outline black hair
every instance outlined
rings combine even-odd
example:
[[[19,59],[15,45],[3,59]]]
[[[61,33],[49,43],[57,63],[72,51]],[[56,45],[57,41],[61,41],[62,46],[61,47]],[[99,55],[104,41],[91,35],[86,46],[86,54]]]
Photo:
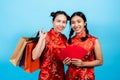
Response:
[[[78,11],[78,12],[73,13],[71,17],[70,18],[70,26],[71,24],[71,20],[74,16],[78,16],[82,18],[84,21],[85,22],[86,22],[88,21],[87,20],[84,14],[83,13]],[[79,39],[82,41],[83,41],[87,40],[89,32],[87,28],[87,23],[86,24],[85,26],[84,26],[86,34],[86,36]],[[70,45],[71,41],[71,36],[72,36],[74,32],[72,28],[71,29],[69,36],[68,42]]]
[[[70,18],[66,12],[62,11],[57,11],[55,12],[51,12],[50,16],[54,17],[53,18],[52,20],[54,21],[57,15],[62,14],[66,16],[67,20],[70,20]]]

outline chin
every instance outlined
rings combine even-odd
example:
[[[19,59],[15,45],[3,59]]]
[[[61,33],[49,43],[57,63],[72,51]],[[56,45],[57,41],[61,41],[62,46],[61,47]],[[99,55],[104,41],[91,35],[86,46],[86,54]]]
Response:
[[[64,31],[62,30],[64,29],[60,30],[57,31],[61,32]]]
[[[62,31],[59,31],[60,34]]]
[[[74,31],[77,33],[81,33],[81,31]]]
[[[57,33],[61,33],[62,31],[61,30],[57,30]]]

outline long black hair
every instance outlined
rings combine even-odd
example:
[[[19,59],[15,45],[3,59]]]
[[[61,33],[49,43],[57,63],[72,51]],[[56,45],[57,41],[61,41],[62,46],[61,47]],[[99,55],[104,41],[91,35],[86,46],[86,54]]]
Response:
[[[78,16],[82,18],[84,21],[85,22],[87,22],[87,19],[86,19],[85,15],[81,12],[75,12],[75,14],[74,12],[70,18],[70,26],[71,24],[71,20],[74,16]],[[86,34],[86,36],[79,39],[82,41],[83,41],[87,40],[89,32],[87,28],[87,23],[86,24],[85,26],[84,26]],[[71,41],[71,36],[72,36],[74,32],[72,28],[71,29],[69,36],[68,42],[70,45]]]

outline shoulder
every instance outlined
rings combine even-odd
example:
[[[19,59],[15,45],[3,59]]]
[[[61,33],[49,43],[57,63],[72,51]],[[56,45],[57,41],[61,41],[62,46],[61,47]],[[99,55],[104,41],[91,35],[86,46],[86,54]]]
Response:
[[[90,34],[88,36],[88,40],[91,41],[95,46],[96,42],[97,40],[98,42],[98,38]]]
[[[96,46],[100,46],[100,43],[98,37],[92,36],[94,35],[89,35],[90,39],[94,44]]]
[[[91,38],[97,39],[97,37],[90,34],[89,33],[88,37]]]
[[[62,38],[66,40],[67,40],[67,37],[63,34],[61,34]]]

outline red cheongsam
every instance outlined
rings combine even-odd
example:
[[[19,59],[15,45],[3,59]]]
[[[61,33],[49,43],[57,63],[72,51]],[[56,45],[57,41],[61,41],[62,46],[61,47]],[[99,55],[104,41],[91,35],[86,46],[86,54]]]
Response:
[[[87,68],[89,67],[87,67],[81,68],[74,65],[69,65],[68,69],[66,73],[66,80],[94,80],[95,79],[94,74],[94,68],[92,67]],[[93,48],[94,50],[94,46],[96,38],[90,35],[88,35],[88,39],[84,41],[81,41],[80,38],[85,36],[86,35],[85,31],[81,31],[83,32],[80,34],[76,34],[72,39],[72,45],[78,45],[82,47],[88,51],[88,54],[83,58],[81,59],[84,61],[89,61],[87,62],[95,60],[95,56],[94,52]]]
[[[47,34],[46,41],[46,45],[45,49],[40,58],[41,60],[41,70],[39,76],[39,80],[65,80],[64,66],[62,62],[62,61],[59,60],[57,55],[59,55],[62,49],[66,48],[67,42],[67,40],[65,36],[61,34],[56,33],[52,28]]]

